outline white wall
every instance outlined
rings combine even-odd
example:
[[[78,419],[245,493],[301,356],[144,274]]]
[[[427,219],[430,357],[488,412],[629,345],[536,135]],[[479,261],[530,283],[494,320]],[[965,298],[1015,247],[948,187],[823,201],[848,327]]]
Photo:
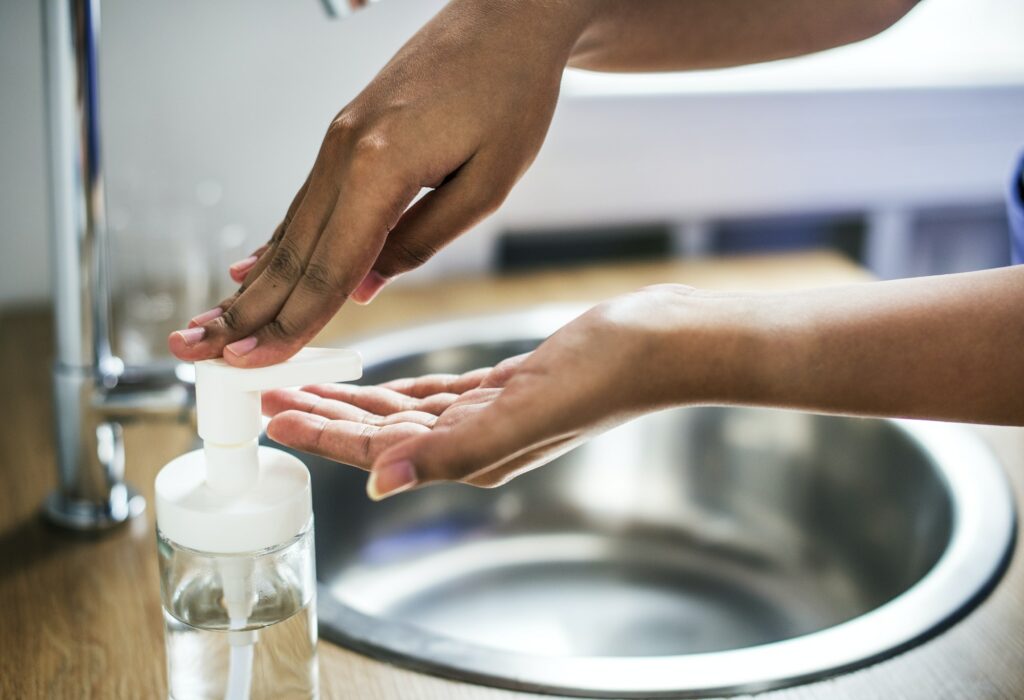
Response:
[[[897,30],[859,46],[772,66],[683,76],[598,78],[569,76],[549,138],[537,161],[499,213],[430,264],[422,275],[480,269],[487,264],[491,240],[498,228],[640,219],[685,221],[729,214],[833,207],[870,209],[996,200],[1015,150],[1024,145],[1024,52],[1010,27],[1024,27],[1024,4],[1016,0],[979,0],[970,4],[971,30],[952,35],[964,11],[959,0],[926,0]],[[441,4],[440,0],[386,0],[344,21],[327,21],[318,0],[104,0],[102,86],[111,226],[119,275],[205,273],[207,264],[223,281],[223,264],[268,236],[310,166],[327,122]],[[0,14],[0,303],[44,298],[47,288],[38,1],[2,0]],[[880,55],[900,80],[879,78]]]
[[[328,21],[319,0],[103,0],[101,71],[108,200],[115,248],[126,239],[172,236],[215,237],[226,225],[248,238],[239,250],[268,236],[307,173],[329,119],[361,89],[398,47],[444,4],[439,0],[389,0],[341,21]],[[42,97],[39,0],[3,0],[0,4],[0,154],[0,302],[43,298],[48,291]],[[219,188],[223,194],[214,207],[202,207],[196,189],[208,202]]]
[[[45,295],[48,289],[47,236],[44,179],[42,68],[40,57],[38,3],[31,0],[0,1],[0,302],[36,299]]]

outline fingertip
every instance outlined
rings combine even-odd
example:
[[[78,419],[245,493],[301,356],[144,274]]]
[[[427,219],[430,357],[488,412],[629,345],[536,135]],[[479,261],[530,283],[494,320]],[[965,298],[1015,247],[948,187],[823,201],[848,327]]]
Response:
[[[174,331],[167,336],[167,347],[171,354],[182,360],[187,360],[187,358],[183,356],[182,352],[185,348],[183,342],[180,338],[178,332]]]
[[[175,331],[169,334],[167,341],[168,350],[177,358],[186,361],[194,361],[206,359],[202,344],[202,340],[205,335],[205,329],[198,327],[194,327]]]
[[[338,383],[322,384],[306,385],[298,388],[301,392],[318,396],[322,398],[334,398],[338,396],[335,388],[342,384],[347,384],[344,382],[340,382]]]
[[[369,304],[390,281],[390,279],[383,276],[375,270],[371,270],[364,278],[350,296],[351,300],[362,305]]]
[[[253,254],[242,260],[236,262],[229,266],[229,274],[233,280],[239,283],[243,282],[249,271],[255,266],[259,259],[257,254]]]
[[[209,310],[197,315],[190,320],[186,330],[205,325],[223,315],[224,311],[221,306],[216,306]]]
[[[272,389],[262,392],[261,397],[261,410],[264,415],[272,418],[284,412],[295,408],[294,401],[291,400],[293,396],[289,389]]]
[[[419,481],[415,465],[410,460],[398,460],[400,461],[384,462],[376,465],[371,472],[367,484],[367,494],[375,502],[408,490],[418,485]]]
[[[280,363],[289,359],[298,352],[302,345],[298,345],[294,348],[276,343],[264,345],[261,339],[257,336],[252,336],[225,346],[223,356],[225,361],[230,365],[242,368],[255,368],[264,367]]]
[[[230,365],[242,368],[251,368],[262,367],[279,363],[289,358],[293,353],[284,352],[273,345],[263,345],[258,335],[251,335],[228,344],[223,347],[223,359]]]
[[[420,453],[419,446],[422,440],[429,437],[430,433],[425,433],[424,435],[413,437],[383,450],[370,466],[370,471],[376,471],[386,465],[404,462],[419,464],[420,460]],[[424,481],[425,474],[418,473],[417,479]]]
[[[295,409],[287,409],[272,417],[265,432],[269,437],[277,442],[301,449],[305,449],[315,444],[317,435],[322,431],[328,421],[326,418]]]
[[[281,444],[289,444],[288,439],[288,421],[286,417],[286,411],[272,416],[265,430],[267,437]]]

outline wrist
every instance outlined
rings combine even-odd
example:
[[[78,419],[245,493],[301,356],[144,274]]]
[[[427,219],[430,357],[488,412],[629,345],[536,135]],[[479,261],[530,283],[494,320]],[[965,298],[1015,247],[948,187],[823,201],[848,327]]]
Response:
[[[777,401],[775,388],[789,369],[791,351],[789,338],[781,330],[776,313],[777,297],[769,295],[712,292],[668,285],[668,297],[662,302],[664,323],[650,330],[653,363],[660,368],[650,390],[653,402],[661,406],[713,404],[773,405]]]
[[[575,49],[577,43],[595,20],[606,0],[506,0],[500,3],[489,0],[452,0],[448,8],[474,13],[483,21],[491,23],[496,22],[515,24],[514,31],[518,31],[526,48],[551,52],[558,57],[559,69],[564,69]]]

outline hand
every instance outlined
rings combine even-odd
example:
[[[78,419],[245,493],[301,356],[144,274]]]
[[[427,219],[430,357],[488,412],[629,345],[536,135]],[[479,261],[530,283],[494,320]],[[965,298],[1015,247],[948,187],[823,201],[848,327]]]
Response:
[[[446,244],[497,208],[534,158],[545,137],[557,99],[562,71],[583,26],[586,2],[533,2],[497,3],[454,0],[410,40],[361,93],[333,119],[310,174],[268,244],[230,270],[241,289],[214,308],[194,318],[186,330],[174,332],[167,341],[176,357],[193,361],[221,356],[237,366],[263,366],[284,360],[310,341],[348,298],[367,304],[393,277],[422,264]],[[423,187],[434,189],[410,207],[410,203]]]
[[[531,353],[461,375],[433,375],[393,381],[377,386],[323,385],[264,393],[264,413],[273,417],[267,433],[279,443],[372,471],[367,490],[376,499],[419,485],[439,481],[457,481],[490,488],[548,462],[596,434],[644,412],[679,403],[709,400],[714,394],[700,358],[721,356],[697,350],[715,335],[709,331],[731,316],[718,310],[724,297],[705,296],[685,287],[666,285],[643,290],[597,306],[558,331]]]

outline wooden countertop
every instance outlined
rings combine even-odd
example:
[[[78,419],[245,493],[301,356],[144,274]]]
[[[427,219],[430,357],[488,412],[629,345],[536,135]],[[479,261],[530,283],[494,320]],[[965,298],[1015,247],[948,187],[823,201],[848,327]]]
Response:
[[[82,536],[58,530],[40,521],[39,505],[55,483],[49,367],[53,350],[48,313],[28,312],[0,315],[0,406],[0,640],[0,699],[68,698],[166,698],[163,640],[151,507],[138,521],[100,536]],[[333,339],[433,317],[520,306],[547,301],[594,301],[650,283],[672,281],[710,288],[767,289],[820,286],[866,279],[865,273],[836,255],[814,254],[574,270],[495,279],[453,281],[425,286],[398,286],[369,307],[348,306],[323,333]],[[970,616],[936,638],[888,661],[837,678],[762,695],[765,700],[993,698],[1009,700],[1024,697],[1024,565],[1019,550],[1001,584]],[[436,678],[381,663],[322,641],[320,653],[322,697],[367,700],[533,700],[544,697],[485,688]],[[154,474],[164,463],[190,446],[191,434],[184,428],[140,423],[125,427],[129,480],[151,499]],[[1024,503],[1024,429],[979,428],[1006,465],[1019,503]]]

